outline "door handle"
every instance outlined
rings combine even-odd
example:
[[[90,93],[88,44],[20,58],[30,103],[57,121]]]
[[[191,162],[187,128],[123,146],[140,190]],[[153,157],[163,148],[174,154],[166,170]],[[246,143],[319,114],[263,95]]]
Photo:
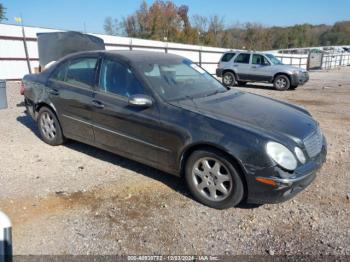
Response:
[[[252,68],[257,68],[257,66],[252,66]]]
[[[238,65],[234,64],[233,67],[238,67]]]
[[[104,108],[104,104],[101,102],[97,100],[92,100],[92,102],[93,106],[97,108],[102,109]]]
[[[49,92],[51,95],[58,96],[59,95],[59,91],[56,89],[50,89]]]

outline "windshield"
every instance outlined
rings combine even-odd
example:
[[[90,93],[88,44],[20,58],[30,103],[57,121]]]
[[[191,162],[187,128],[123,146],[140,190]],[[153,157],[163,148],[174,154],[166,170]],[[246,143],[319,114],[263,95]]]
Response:
[[[152,88],[163,98],[168,101],[173,100],[179,100],[189,98],[197,98],[227,91],[227,89],[213,77],[200,67],[188,60],[183,60],[182,62],[171,64],[146,63],[140,64],[139,63],[138,68],[141,72],[149,81],[152,85]]]
[[[271,54],[266,54],[266,55],[270,60],[272,63],[272,64],[277,65],[282,65],[283,63],[277,58],[273,55]]]

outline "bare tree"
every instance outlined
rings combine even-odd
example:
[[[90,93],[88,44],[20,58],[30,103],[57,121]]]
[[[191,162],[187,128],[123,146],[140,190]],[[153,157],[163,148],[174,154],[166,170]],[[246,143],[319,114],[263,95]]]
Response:
[[[209,22],[208,31],[214,33],[214,34],[216,37],[219,33],[220,32],[224,30],[224,20],[221,16],[221,18],[217,15],[215,15],[210,17]]]
[[[104,26],[104,30],[106,34],[111,35],[115,35],[114,26],[113,20],[112,17],[107,17],[106,19],[105,17]]]
[[[118,19],[114,19],[113,21],[112,17],[107,17],[104,22],[104,30],[106,34],[113,35],[119,35],[123,34],[122,31],[123,25],[121,21],[120,23]]]
[[[201,33],[207,32],[208,28],[208,18],[204,16],[198,15],[194,15],[192,18],[192,23],[194,28],[195,28]]]

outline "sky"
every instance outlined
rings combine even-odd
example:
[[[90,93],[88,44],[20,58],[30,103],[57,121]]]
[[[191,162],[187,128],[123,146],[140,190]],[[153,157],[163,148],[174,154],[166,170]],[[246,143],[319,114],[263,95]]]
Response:
[[[332,24],[337,21],[346,20],[350,20],[350,0],[295,0],[291,1],[285,0],[173,0],[176,5],[186,4],[189,8],[189,12],[190,16],[197,14],[206,16],[217,15],[222,16],[225,20],[226,25],[250,22],[260,23],[266,26],[276,25],[281,26],[291,25],[304,23],[319,24]],[[103,33],[103,27],[104,19],[109,16],[120,20],[124,17],[131,14],[139,7],[142,0],[52,0],[0,0],[6,9],[6,16],[8,20],[4,23],[15,24],[14,16],[22,16],[24,24],[30,26],[36,26],[69,30],[84,31],[84,25],[87,32],[96,33]],[[147,0],[148,4],[154,1]]]

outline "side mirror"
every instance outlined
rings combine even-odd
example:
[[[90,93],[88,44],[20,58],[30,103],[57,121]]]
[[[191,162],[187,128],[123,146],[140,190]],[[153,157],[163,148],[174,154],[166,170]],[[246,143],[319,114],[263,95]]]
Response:
[[[137,107],[142,107],[144,108],[151,107],[153,103],[153,101],[150,96],[144,95],[132,95],[134,96],[130,96],[128,101],[129,105]]]

